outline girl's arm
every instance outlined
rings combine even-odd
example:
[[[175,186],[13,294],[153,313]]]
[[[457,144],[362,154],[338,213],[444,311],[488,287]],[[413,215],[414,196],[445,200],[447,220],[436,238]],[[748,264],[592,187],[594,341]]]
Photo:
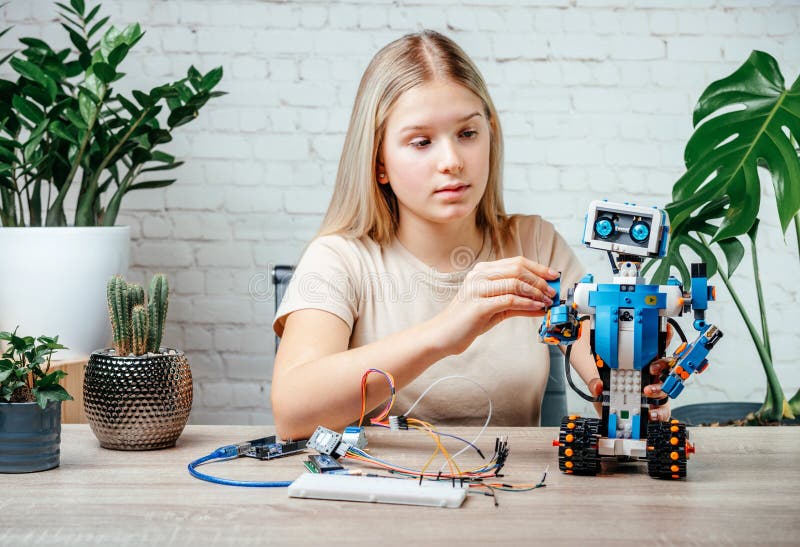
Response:
[[[272,390],[272,404],[278,435],[285,439],[309,438],[318,424],[340,431],[359,417],[361,406],[361,377],[368,368],[378,368],[391,374],[398,390],[412,381],[432,364],[449,354],[437,337],[434,320],[427,321],[367,345],[347,350],[351,330],[341,318],[321,310],[305,309],[289,314],[275,363]],[[373,410],[390,396],[388,384],[381,375],[373,375],[368,379],[366,410]]]
[[[504,319],[515,316],[541,317],[545,303],[551,305],[554,292],[544,280],[556,278],[558,274],[522,256],[490,262],[480,263],[468,274],[457,295],[443,311],[430,319],[378,341],[353,349],[348,349],[351,331],[344,321],[331,313],[314,309],[304,309],[293,312],[287,318],[273,373],[272,404],[278,434],[284,438],[307,438],[319,424],[338,430],[358,419],[361,406],[360,378],[368,368],[378,368],[394,375],[396,390],[406,386],[430,366],[446,356],[463,352],[479,336]],[[373,375],[368,382],[366,410],[372,410],[388,398],[389,390],[384,378]]]

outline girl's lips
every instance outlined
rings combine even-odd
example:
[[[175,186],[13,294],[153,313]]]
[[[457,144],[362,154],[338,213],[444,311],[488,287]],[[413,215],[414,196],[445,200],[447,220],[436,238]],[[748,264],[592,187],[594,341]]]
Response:
[[[447,197],[451,197],[458,196],[464,193],[469,187],[469,185],[459,185],[459,186],[447,189],[438,190],[433,193]]]

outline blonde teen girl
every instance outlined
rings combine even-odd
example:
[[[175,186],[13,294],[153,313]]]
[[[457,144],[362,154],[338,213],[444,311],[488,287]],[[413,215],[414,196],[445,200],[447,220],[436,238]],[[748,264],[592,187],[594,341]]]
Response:
[[[506,215],[501,186],[503,140],[498,116],[478,68],[454,42],[439,33],[426,31],[393,41],[376,54],[361,80],[342,153],[332,199],[319,233],[306,249],[275,318],[274,330],[282,339],[275,361],[272,390],[273,411],[279,435],[284,438],[307,438],[319,424],[338,430],[358,419],[361,406],[360,380],[366,369],[377,368],[393,374],[398,390],[395,406],[402,413],[436,378],[456,374],[474,379],[487,389],[494,403],[493,425],[536,426],[549,369],[548,351],[536,336],[544,307],[557,297],[546,283],[562,271],[562,287],[572,286],[584,272],[568,245],[550,223],[537,216]],[[414,417],[438,423],[480,424],[486,415],[485,396],[468,382],[454,381],[439,383],[414,410]],[[594,394],[603,390],[585,338],[572,351],[572,364]],[[389,391],[382,376],[369,376],[367,408],[376,408],[386,401]]]

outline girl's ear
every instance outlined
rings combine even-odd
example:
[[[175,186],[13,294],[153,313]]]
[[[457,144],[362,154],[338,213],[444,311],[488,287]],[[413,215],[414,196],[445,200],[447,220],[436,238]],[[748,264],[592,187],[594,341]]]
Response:
[[[388,184],[389,182],[385,167],[383,163],[378,159],[376,162],[376,177],[379,184]]]

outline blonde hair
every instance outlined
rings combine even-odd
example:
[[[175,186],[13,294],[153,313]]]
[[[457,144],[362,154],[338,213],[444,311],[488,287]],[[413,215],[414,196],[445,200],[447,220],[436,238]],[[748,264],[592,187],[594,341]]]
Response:
[[[334,192],[318,236],[337,234],[357,238],[367,235],[382,246],[387,245],[396,233],[399,221],[397,199],[389,184],[378,184],[376,180],[376,164],[388,116],[397,99],[407,90],[439,78],[454,82],[470,90],[482,101],[490,129],[489,175],[485,192],[477,208],[476,223],[479,230],[488,231],[495,249],[510,235],[511,222],[505,211],[502,196],[502,170],[503,140],[497,113],[480,72],[463,50],[452,40],[434,31],[427,30],[404,36],[381,49],[372,60],[361,79],[338,168]]]

